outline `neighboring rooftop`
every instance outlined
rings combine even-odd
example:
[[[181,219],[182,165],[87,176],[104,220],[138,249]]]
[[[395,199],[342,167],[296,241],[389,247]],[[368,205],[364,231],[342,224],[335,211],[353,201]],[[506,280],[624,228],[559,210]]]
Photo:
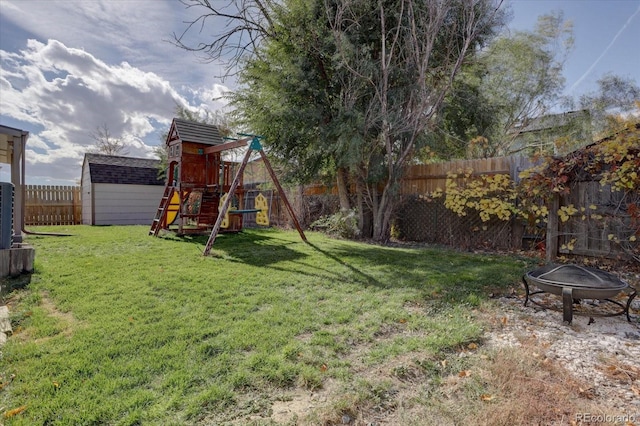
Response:
[[[590,113],[586,110],[578,110],[555,114],[550,114],[531,119],[527,125],[521,126],[515,130],[519,133],[532,132],[536,132],[544,130],[558,129],[573,123],[577,120],[590,120]]]
[[[168,141],[179,139],[184,142],[188,142],[211,145],[217,145],[225,143],[218,127],[214,125],[207,124],[176,118],[174,118],[168,138]]]
[[[158,177],[158,171],[160,164],[160,160],[143,158],[138,158],[100,154],[86,153],[84,164],[88,164],[92,183],[132,184],[143,185],[164,185],[164,180]]]

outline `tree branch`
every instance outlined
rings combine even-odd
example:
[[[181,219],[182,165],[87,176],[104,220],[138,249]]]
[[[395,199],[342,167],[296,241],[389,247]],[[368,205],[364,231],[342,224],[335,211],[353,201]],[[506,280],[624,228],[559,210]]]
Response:
[[[204,13],[192,21],[185,21],[186,27],[181,33],[173,33],[172,38],[169,42],[178,47],[191,52],[204,54],[200,59],[206,62],[223,62],[225,66],[225,74],[219,77],[227,77],[235,75],[239,72],[239,64],[243,59],[259,54],[259,49],[263,41],[276,36],[274,25],[273,14],[277,13],[278,3],[272,0],[227,0],[222,6],[214,5],[208,0],[180,0],[186,9],[203,9]],[[192,42],[187,39],[194,33],[201,34],[211,20],[213,28],[223,28],[214,33],[212,42]]]

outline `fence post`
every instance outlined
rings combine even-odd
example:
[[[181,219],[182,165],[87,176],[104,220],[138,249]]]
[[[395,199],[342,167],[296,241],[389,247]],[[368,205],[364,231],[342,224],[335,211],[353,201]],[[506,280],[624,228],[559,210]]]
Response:
[[[559,227],[558,212],[560,205],[560,197],[557,193],[553,193],[549,203],[546,236],[546,261],[551,262],[555,260],[558,252],[558,233]]]
[[[82,224],[82,212],[81,191],[81,187],[75,186],[77,187],[73,187],[73,225]]]

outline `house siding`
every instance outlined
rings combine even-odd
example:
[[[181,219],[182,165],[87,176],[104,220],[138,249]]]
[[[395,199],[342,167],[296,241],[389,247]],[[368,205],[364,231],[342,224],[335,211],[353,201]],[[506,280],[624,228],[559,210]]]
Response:
[[[82,167],[81,186],[81,192],[82,214],[82,224],[92,225],[92,216],[93,212],[92,207],[93,206],[92,199],[92,190],[91,179],[88,164],[86,157]]]
[[[89,225],[133,225],[138,224],[151,225],[164,191],[164,181],[158,178],[158,172],[159,160],[105,155],[104,154],[86,153],[84,159],[81,178],[82,196],[82,223]]]
[[[139,185],[105,184],[93,183],[94,208],[93,213],[93,225],[151,225],[164,191],[164,187],[156,185]]]

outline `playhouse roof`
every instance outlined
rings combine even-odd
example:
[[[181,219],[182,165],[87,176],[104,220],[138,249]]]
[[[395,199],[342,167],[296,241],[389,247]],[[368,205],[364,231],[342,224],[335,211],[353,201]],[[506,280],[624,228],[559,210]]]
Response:
[[[89,167],[90,178],[92,183],[132,184],[143,185],[164,185],[164,180],[158,178],[158,168],[161,160],[142,158],[138,158],[87,153],[84,160],[83,167]]]
[[[214,125],[201,123],[177,118],[174,118],[168,137],[168,140],[172,140],[179,139],[183,142],[189,142],[210,145],[217,145],[225,143],[218,127]]]

